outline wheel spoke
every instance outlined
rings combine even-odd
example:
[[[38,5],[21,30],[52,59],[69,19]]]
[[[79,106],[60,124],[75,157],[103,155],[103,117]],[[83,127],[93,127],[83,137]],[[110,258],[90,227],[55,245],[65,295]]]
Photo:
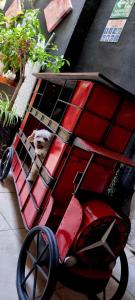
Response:
[[[32,255],[30,251],[27,250],[27,252],[26,250],[27,254],[30,258],[35,265],[37,261],[36,260],[33,255]]]
[[[103,294],[103,300],[106,300],[106,289],[104,289]]]
[[[39,247],[40,235],[40,231],[37,235],[37,241],[36,254],[36,259],[38,259],[39,251]]]
[[[35,266],[32,267],[32,268],[26,276],[24,280],[22,281],[21,285],[24,285],[26,281],[34,270],[35,268]]]
[[[36,290],[37,276],[37,268],[35,268],[34,280],[33,289],[33,293],[32,300],[35,300],[36,298],[35,299],[36,295]]]
[[[36,259],[35,259],[33,255],[32,255],[30,251],[26,250],[28,251],[26,251],[28,256],[29,256],[31,260],[34,265],[32,269],[29,273],[27,276],[26,280],[24,281],[26,281],[29,276],[28,275],[30,275],[35,268],[36,267],[37,267],[39,271],[47,281],[48,279],[48,274],[43,270],[41,266],[39,266],[40,260],[47,250],[49,246],[47,243],[46,245],[42,252],[36,261]]]
[[[43,276],[46,280],[47,282],[48,278],[48,274],[42,269],[43,268],[38,265],[36,265],[38,270],[39,270],[39,271]]]
[[[119,280],[113,275],[110,276],[113,278],[114,282],[115,280],[119,285]]]
[[[47,250],[49,246],[49,244],[46,244],[45,248],[44,249],[41,253],[37,260],[37,262],[38,264],[40,260]]]

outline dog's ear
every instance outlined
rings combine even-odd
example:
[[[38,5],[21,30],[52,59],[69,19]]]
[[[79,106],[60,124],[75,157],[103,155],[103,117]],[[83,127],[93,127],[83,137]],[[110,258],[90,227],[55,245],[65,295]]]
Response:
[[[27,137],[27,141],[30,142],[34,142],[34,138],[36,133],[36,130],[34,130],[31,135]]]

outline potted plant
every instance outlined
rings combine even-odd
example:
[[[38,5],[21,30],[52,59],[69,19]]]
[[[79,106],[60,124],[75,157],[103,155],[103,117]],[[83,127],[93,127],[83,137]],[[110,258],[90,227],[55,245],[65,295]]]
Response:
[[[50,46],[45,51],[47,41],[41,30],[40,23],[39,18],[38,20],[39,9],[31,10],[33,9],[27,9],[29,10],[24,10],[16,16],[11,18],[7,17],[6,18],[2,12],[0,12],[0,53],[2,53],[3,57],[4,71],[5,73],[9,70],[14,73],[19,73],[19,81],[14,93],[11,99],[9,110],[13,105],[21,85],[24,80],[25,76],[25,65],[29,58],[33,63],[38,61],[41,64],[42,68],[51,70],[55,72],[59,72],[60,68],[67,62],[62,56],[56,54],[57,46],[52,43],[48,45]]]
[[[10,18],[5,16],[1,10],[0,13],[0,52],[3,59],[2,62],[4,66],[2,71],[5,73],[9,72],[16,73],[19,78],[19,80],[12,97],[11,98],[6,107],[6,110],[9,115],[14,113],[12,109],[15,100],[19,90],[25,78],[25,66],[28,60],[32,61],[33,63],[38,61],[43,69],[48,69],[54,72],[59,72],[60,68],[67,62],[63,57],[57,54],[58,49],[56,45],[50,41],[49,45],[45,37],[41,31],[40,22],[38,18],[39,10],[37,9],[33,10],[29,8],[28,10],[24,10],[16,16]],[[5,128],[5,123],[3,123],[4,126]]]

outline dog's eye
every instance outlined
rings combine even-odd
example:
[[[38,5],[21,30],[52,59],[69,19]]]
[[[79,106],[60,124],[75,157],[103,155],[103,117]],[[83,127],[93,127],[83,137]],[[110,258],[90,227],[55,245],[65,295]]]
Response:
[[[44,138],[44,141],[48,141],[48,139],[46,138]]]

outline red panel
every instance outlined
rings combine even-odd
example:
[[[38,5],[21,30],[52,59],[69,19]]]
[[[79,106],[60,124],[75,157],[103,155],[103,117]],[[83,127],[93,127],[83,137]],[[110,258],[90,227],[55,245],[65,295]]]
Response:
[[[78,136],[83,138],[87,140],[89,140],[95,143],[99,143],[101,141],[106,129],[109,124],[109,122],[108,121],[94,115],[86,111],[85,110],[81,117],[76,128],[75,133]]]
[[[26,221],[26,223],[29,229],[31,228],[34,221],[37,215],[38,211],[35,206],[33,202],[31,197],[29,195],[28,201],[22,213],[23,213],[24,217]]]
[[[33,194],[35,201],[38,207],[40,207],[41,204],[44,198],[47,191],[48,191],[48,187],[45,186],[45,184],[41,178],[42,177],[38,177],[38,179],[36,181],[32,190],[32,194]]]
[[[20,140],[18,135],[16,135],[14,139],[13,144],[14,149],[16,149],[17,146],[19,141]]]
[[[82,108],[83,108],[86,102],[90,92],[92,89],[94,85],[94,83],[86,81],[78,81],[77,84],[74,95],[73,96],[71,100],[71,103],[76,105]]]
[[[58,229],[56,234],[56,238],[58,246],[60,259],[61,259],[63,262],[70,248],[79,229],[81,224],[83,215],[82,210],[82,208],[77,199],[73,196],[68,207],[61,223]],[[67,225],[68,223],[68,227]]]
[[[72,132],[73,131],[76,124],[81,113],[82,113],[81,109],[71,106],[70,105],[67,109],[61,124],[66,130],[67,128],[67,130]]]
[[[57,185],[56,186],[54,191],[53,192],[53,196],[55,200],[58,204],[57,203],[58,207],[65,208],[65,207],[70,199],[75,187],[74,180],[78,172],[83,172],[86,166],[91,154],[79,149],[75,148],[74,148],[72,152],[72,153],[64,166],[64,169],[63,169]]]
[[[75,92],[71,100],[71,103],[78,106],[78,108],[69,105],[66,111],[63,119],[61,125],[67,130],[72,132],[81,113],[81,109],[79,108],[83,108],[86,102],[90,92],[92,89],[94,85],[92,82],[82,81],[78,81],[77,86],[75,90]]]
[[[88,190],[94,192],[103,193],[107,188],[110,183],[111,180],[114,174],[114,173],[113,169],[112,169],[95,164],[97,163],[92,163],[89,168],[85,177],[81,185],[81,188],[85,190]]]
[[[13,175],[15,179],[16,179],[19,174],[21,169],[21,164],[20,166],[19,160],[15,167]]]
[[[27,120],[29,116],[29,112],[26,112],[25,116],[20,126],[21,130],[23,130],[27,121]]]
[[[115,92],[112,90],[100,85],[95,85],[92,93],[87,105],[87,109],[91,110],[91,111],[96,113],[100,115],[109,119],[112,118],[113,115],[118,105],[120,100],[120,96]]]
[[[41,83],[41,79],[38,80],[38,81],[35,89],[32,97],[30,102],[30,106],[32,106],[35,100],[36,96],[37,93]]]
[[[45,208],[45,210],[42,216],[39,224],[45,226],[48,220],[53,207],[54,201],[53,197],[50,196],[49,201],[48,200]]]
[[[106,140],[105,145],[106,146],[109,148],[119,152],[123,152],[131,136],[132,132],[120,127],[116,125],[114,125],[111,130]]]
[[[117,122],[118,123],[129,129],[131,129],[131,130],[135,128],[135,104],[133,103],[129,100],[125,100],[122,106],[122,108],[116,120]]]
[[[16,183],[17,187],[17,190],[20,191],[24,183],[26,178],[23,171],[22,170],[18,178]]]
[[[20,200],[20,202],[22,206],[23,207],[30,193],[30,189],[28,185],[26,184],[25,184],[19,196]]]
[[[57,138],[55,138],[52,144],[50,149],[49,150],[49,151],[45,165],[47,169],[52,176],[54,175],[58,165],[61,160],[63,154],[67,146],[67,145],[63,143],[61,139]]]
[[[14,167],[16,164],[18,160],[17,155],[14,153],[12,161],[12,166],[11,167],[13,172]]]
[[[113,168],[114,169],[116,165],[116,161],[115,161],[111,159],[99,156],[97,156],[95,160],[96,163],[103,166]]]

